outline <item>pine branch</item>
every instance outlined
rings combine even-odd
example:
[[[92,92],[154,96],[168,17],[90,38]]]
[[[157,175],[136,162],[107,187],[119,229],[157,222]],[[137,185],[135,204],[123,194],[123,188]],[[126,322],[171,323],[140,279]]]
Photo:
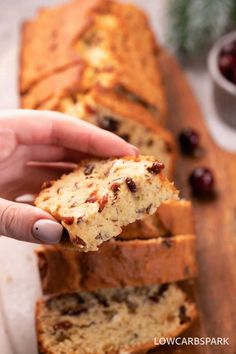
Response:
[[[235,28],[236,22],[236,0],[169,0],[169,20],[170,34],[169,38],[171,43],[178,52],[182,54],[197,54],[201,53],[222,34],[231,28]]]

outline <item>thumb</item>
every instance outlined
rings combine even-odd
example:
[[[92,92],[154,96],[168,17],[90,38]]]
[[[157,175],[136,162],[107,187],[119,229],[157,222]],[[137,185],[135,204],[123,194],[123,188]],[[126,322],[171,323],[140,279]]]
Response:
[[[10,237],[18,240],[36,243],[43,243],[54,244],[59,242],[63,231],[63,226],[54,220],[49,214],[42,210],[38,208],[25,204],[13,202],[0,198],[0,235]]]

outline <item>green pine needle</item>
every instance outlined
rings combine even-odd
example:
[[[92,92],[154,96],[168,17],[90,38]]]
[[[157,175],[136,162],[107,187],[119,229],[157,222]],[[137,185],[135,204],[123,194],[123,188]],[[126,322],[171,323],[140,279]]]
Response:
[[[170,38],[171,43],[177,51],[183,54],[196,54],[201,53],[222,34],[228,31],[236,26],[236,0],[169,0],[169,4],[168,12],[169,16]]]

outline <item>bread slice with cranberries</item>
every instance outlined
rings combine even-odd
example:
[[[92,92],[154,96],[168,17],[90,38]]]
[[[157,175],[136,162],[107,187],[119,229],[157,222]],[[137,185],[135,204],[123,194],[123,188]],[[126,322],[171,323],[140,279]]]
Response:
[[[41,208],[48,212],[61,222],[69,234],[71,242],[82,251],[89,251],[96,250],[101,243],[120,234],[124,226],[148,215],[153,214],[162,202],[171,199],[177,199],[178,194],[172,183],[169,182],[162,174],[163,164],[148,156],[101,159],[94,159],[86,160],[80,163],[75,171],[67,175],[63,175],[59,180],[52,182],[50,186],[41,191],[35,202],[36,206]]]
[[[36,311],[36,323],[39,351],[43,354],[62,354],[66,353],[75,354],[124,354],[145,353],[156,345],[161,337],[168,338],[177,336],[183,331],[189,327],[197,316],[197,312],[195,304],[187,298],[186,294],[175,284],[145,287],[110,289],[105,289],[94,292],[83,292],[52,296],[38,301]]]

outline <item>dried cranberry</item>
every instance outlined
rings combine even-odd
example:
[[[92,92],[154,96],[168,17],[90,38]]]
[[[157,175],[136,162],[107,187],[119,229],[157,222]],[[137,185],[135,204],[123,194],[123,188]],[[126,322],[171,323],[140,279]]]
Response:
[[[147,142],[147,146],[150,147],[154,144],[154,143],[153,139],[150,138]]]
[[[125,181],[126,181],[127,186],[132,193],[135,193],[137,191],[137,187],[134,181],[129,177],[127,177]]]
[[[191,174],[189,178],[189,183],[192,189],[193,194],[199,197],[208,196],[210,196],[214,194],[214,178],[213,174],[210,169],[203,167],[197,167]]]
[[[179,141],[182,153],[189,155],[193,155],[199,147],[200,143],[200,137],[198,133],[198,132],[191,128],[186,128],[182,130],[182,131],[179,135]]]
[[[111,132],[115,132],[117,131],[119,126],[119,122],[112,117],[108,116],[104,116],[102,120],[100,120],[99,125],[101,128],[107,130]]]
[[[115,193],[117,193],[120,189],[120,184],[116,182],[111,185],[111,190]]]
[[[187,315],[186,307],[183,305],[181,305],[179,309],[179,316],[180,324],[183,324],[190,321],[190,317],[188,316]]]
[[[108,194],[106,194],[98,201],[99,207],[98,213],[99,211],[99,213],[102,212],[106,205],[108,201]]]
[[[158,289],[158,290],[153,293],[153,294],[149,296],[149,299],[153,301],[154,302],[158,303],[160,299],[163,295],[168,289],[168,284],[162,284]]]
[[[94,166],[92,165],[87,164],[84,169],[84,175],[89,175],[93,172]]]
[[[158,174],[160,173],[162,169],[164,169],[165,166],[164,165],[162,162],[158,162],[156,161],[151,165],[153,166],[147,167],[148,172],[152,173],[153,174]]]
[[[70,329],[73,325],[71,322],[64,320],[66,321],[57,322],[59,323],[54,324],[53,328],[55,331],[60,330],[66,330]]]
[[[72,225],[74,221],[74,217],[63,217],[62,220],[66,225]]]
[[[85,202],[88,203],[92,203],[96,202],[98,197],[97,196],[97,192],[96,190],[91,193],[90,194],[86,200]]]
[[[105,307],[109,307],[110,306],[108,302],[108,301],[105,296],[100,293],[94,292],[91,293],[99,303],[100,304]]]
[[[128,134],[120,134],[119,136],[124,140],[127,142],[131,141],[130,140],[130,135]]]
[[[92,115],[95,115],[97,112],[95,108],[88,104],[85,104],[84,109],[85,107],[86,112]]]

